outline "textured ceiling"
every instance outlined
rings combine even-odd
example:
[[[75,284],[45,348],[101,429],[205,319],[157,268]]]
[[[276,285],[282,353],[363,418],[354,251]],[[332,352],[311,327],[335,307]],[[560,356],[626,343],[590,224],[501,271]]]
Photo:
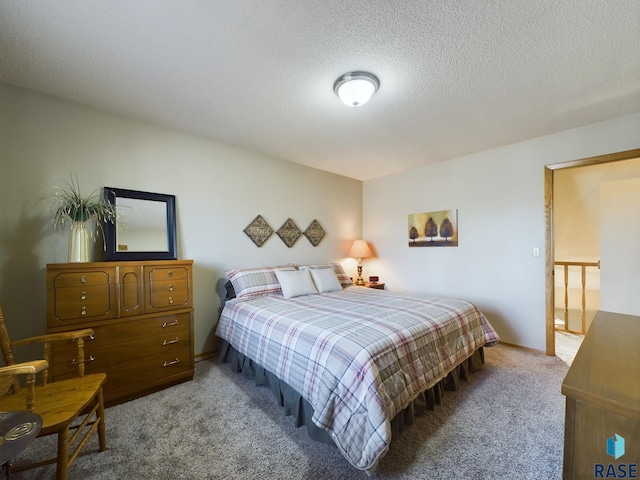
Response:
[[[362,180],[640,111],[640,2],[636,0],[387,0],[178,0],[73,0],[40,1],[0,0],[0,80],[132,117],[200,134],[272,156]],[[337,77],[351,70],[367,70],[380,77],[381,87],[369,103],[356,109],[344,106],[331,90]]]

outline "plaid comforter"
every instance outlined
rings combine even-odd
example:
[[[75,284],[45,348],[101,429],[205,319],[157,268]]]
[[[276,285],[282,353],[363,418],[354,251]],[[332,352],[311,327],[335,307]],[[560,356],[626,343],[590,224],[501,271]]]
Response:
[[[432,387],[481,346],[498,343],[498,336],[481,312],[471,303],[450,298],[403,294],[358,287],[349,287],[342,291],[284,299],[280,295],[228,301],[224,308],[216,332],[236,349],[279,377],[303,396],[314,409],[313,422],[329,432],[337,446],[350,463],[360,469],[371,471],[388,449],[391,439],[390,420],[421,392]]]

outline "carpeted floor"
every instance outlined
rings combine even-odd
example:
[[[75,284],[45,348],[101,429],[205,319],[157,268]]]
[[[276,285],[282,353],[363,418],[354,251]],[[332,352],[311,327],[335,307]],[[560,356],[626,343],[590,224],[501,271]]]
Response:
[[[70,480],[162,479],[367,479],[366,474],[353,468],[333,447],[310,440],[304,428],[295,428],[292,417],[285,417],[268,389],[257,387],[241,375],[230,371],[229,365],[212,360],[198,362],[194,380],[106,410],[108,451],[98,454],[96,439],[90,442],[70,470]],[[420,418],[394,442],[372,477],[378,479],[559,479],[562,472],[564,400],[559,390],[569,365],[559,358],[503,346],[485,349],[487,363],[455,392],[445,392],[443,404]],[[54,452],[54,438],[37,439],[16,462]],[[54,478],[54,468],[50,466],[11,475],[14,480]]]

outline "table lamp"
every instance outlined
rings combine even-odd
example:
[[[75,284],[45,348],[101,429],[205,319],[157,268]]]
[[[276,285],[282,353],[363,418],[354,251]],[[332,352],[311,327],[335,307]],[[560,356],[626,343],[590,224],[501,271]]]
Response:
[[[352,258],[357,258],[358,260],[357,270],[358,276],[356,280],[355,284],[361,286],[365,284],[365,283],[362,277],[362,270],[363,266],[362,259],[365,258],[372,257],[373,255],[371,250],[369,246],[366,241],[362,240],[355,240],[352,246],[348,256]]]

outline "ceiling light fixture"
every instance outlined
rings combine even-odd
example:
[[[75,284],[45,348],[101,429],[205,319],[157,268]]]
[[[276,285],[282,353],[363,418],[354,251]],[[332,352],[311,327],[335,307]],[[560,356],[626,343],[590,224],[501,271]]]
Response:
[[[334,84],[334,91],[344,104],[351,107],[355,107],[363,105],[369,101],[369,100],[379,87],[380,83],[377,77],[371,73],[360,71],[346,73],[338,78]]]

